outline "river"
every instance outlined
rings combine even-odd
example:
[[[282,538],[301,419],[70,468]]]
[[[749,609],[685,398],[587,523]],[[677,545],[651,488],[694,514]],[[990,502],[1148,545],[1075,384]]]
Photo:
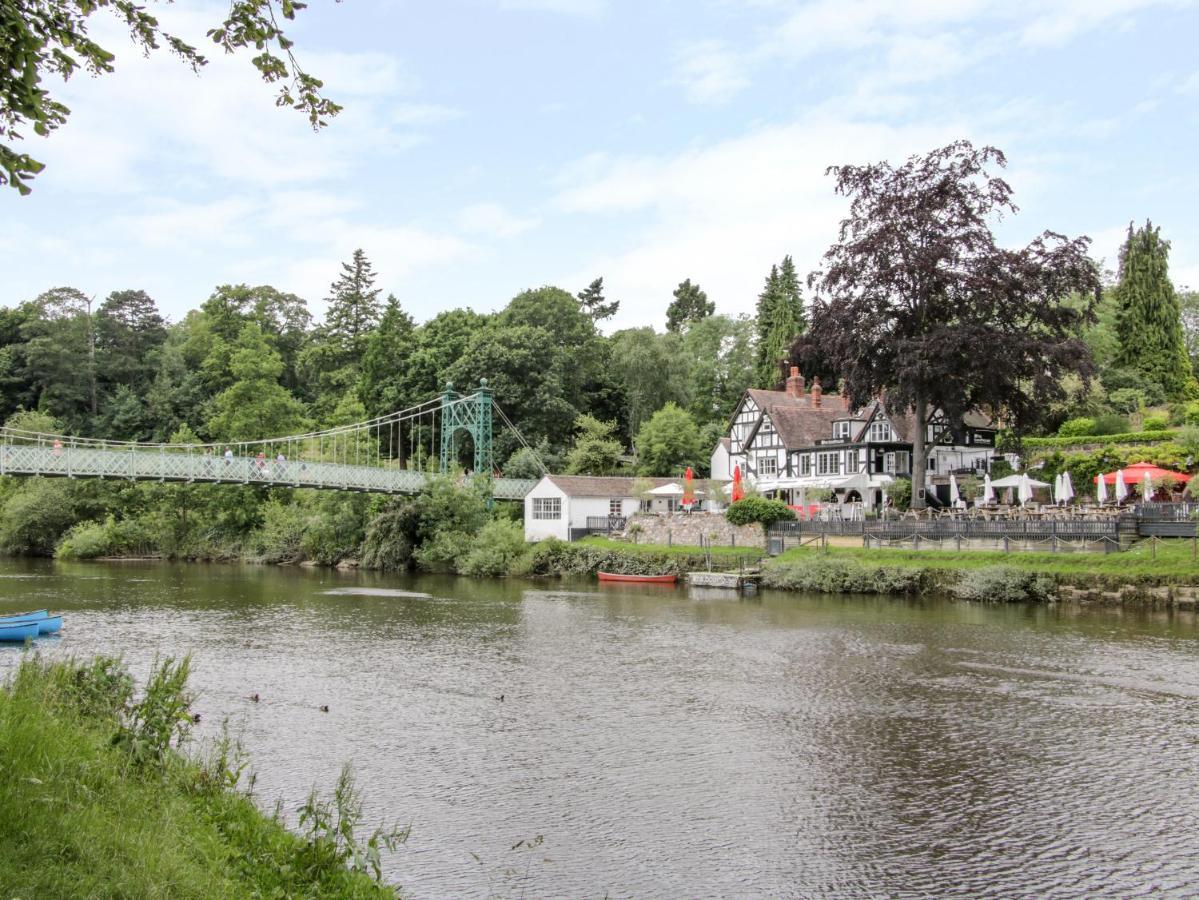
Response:
[[[252,755],[260,803],[293,812],[313,785],[330,789],[343,762],[353,762],[369,819],[412,823],[411,840],[387,862],[387,875],[414,897],[665,897],[1062,896],[1195,895],[1199,882],[1199,625],[1193,615],[764,593],[752,599],[668,588],[384,576],[316,570],[184,564],[67,564],[0,561],[0,613],[48,605],[65,613],[64,635],[43,647],[46,654],[120,653],[141,679],[156,656],[191,653],[201,737],[211,737],[225,716]],[[0,648],[0,672],[12,669],[21,650]]]

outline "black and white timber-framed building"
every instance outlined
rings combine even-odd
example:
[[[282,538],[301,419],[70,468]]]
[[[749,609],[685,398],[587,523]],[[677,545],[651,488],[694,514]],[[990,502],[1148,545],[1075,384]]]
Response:
[[[861,502],[870,507],[883,504],[885,486],[896,478],[911,477],[912,438],[917,425],[911,413],[900,416],[890,414],[878,399],[857,410],[850,410],[846,397],[824,393],[817,378],[808,389],[797,367],[792,367],[784,391],[747,389],[730,422],[728,436],[720,441],[712,456],[712,478],[731,479],[734,468],[740,466],[743,478],[764,494],[778,497],[795,506],[812,502],[834,491],[840,502]],[[980,474],[989,469],[995,450],[997,428],[987,416],[970,412],[956,430],[938,410],[926,422],[928,449],[928,476],[932,485],[953,473]]]

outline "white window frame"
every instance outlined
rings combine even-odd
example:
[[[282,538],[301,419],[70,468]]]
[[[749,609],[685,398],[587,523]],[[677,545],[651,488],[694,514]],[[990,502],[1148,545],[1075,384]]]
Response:
[[[848,421],[844,421],[834,423],[834,428],[833,437],[837,440],[849,440],[851,437],[852,423]]]
[[[799,476],[808,476],[812,474],[812,456],[808,453],[799,454],[798,461]]]
[[[842,454],[838,451],[832,452],[817,453],[817,475],[837,475],[841,474],[841,470]]]
[[[881,443],[888,442],[893,440],[891,427],[887,421],[877,421],[870,424],[868,441],[873,442]]]
[[[533,498],[532,505],[532,518],[536,521],[559,521],[562,517],[562,500],[558,497],[547,497],[545,498]]]
[[[889,451],[884,456],[884,472],[887,474],[906,474],[910,473],[910,453],[907,451]]]
[[[766,456],[760,457],[758,461],[758,474],[764,476],[777,476],[778,472],[778,461],[775,455]]]

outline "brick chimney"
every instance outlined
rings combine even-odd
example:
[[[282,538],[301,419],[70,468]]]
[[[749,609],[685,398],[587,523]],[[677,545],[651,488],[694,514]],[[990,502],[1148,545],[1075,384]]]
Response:
[[[813,380],[811,389],[812,407],[820,407],[822,404],[822,388],[819,377],[815,377]]]
[[[786,380],[785,391],[791,397],[797,399],[803,399],[805,391],[805,380],[797,366],[790,366],[790,375]]]

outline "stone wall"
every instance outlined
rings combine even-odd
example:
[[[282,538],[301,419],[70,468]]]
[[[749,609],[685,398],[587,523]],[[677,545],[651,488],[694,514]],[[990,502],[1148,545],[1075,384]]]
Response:
[[[732,526],[722,514],[698,513],[677,513],[666,515],[634,515],[629,522],[629,528],[635,523],[641,527],[640,533],[627,536],[638,543],[698,546],[703,542],[718,546],[765,548],[765,535],[760,525]]]

